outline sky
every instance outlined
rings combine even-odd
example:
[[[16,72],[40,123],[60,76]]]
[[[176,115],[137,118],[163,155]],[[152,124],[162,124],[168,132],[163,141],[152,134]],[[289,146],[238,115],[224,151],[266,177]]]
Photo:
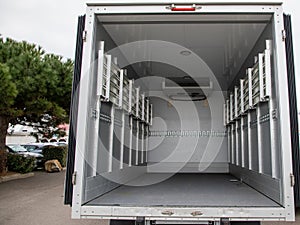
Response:
[[[77,16],[85,14],[85,1],[79,0],[0,0],[0,33],[5,37],[9,37],[18,40],[25,40],[29,42],[35,43],[41,46],[49,53],[54,53],[69,58],[74,58],[77,26]]]
[[[73,59],[75,54],[76,35],[77,27],[77,19],[79,15],[85,14],[85,0],[0,0],[0,34],[4,37],[9,37],[20,41],[23,40],[40,45],[45,49],[47,53],[54,53],[64,57]],[[283,0],[285,12],[292,15],[295,60],[298,90],[300,90],[300,81],[299,77],[300,65],[299,61],[300,53],[300,0]]]

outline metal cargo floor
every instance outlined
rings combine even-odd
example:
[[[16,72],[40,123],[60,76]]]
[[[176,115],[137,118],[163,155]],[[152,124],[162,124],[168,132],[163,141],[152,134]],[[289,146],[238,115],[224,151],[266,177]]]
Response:
[[[176,174],[170,178],[157,184],[146,186],[141,186],[137,187],[124,185],[89,202],[87,205],[103,205],[126,206],[192,206],[210,207],[214,206],[227,207],[274,207],[279,206],[277,203],[243,183],[230,181],[235,177],[228,174]],[[152,174],[144,176],[156,176]]]

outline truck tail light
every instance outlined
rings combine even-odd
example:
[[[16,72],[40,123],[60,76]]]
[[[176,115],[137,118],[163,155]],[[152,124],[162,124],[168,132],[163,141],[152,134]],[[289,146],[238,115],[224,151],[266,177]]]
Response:
[[[195,6],[197,5],[193,4],[193,5],[189,7],[185,6],[176,6],[173,4],[172,3],[171,7],[166,7],[172,11],[196,11],[196,9],[199,8]]]
[[[175,7],[170,9],[172,10],[170,11],[196,11],[196,8],[194,7],[189,7],[181,8]]]

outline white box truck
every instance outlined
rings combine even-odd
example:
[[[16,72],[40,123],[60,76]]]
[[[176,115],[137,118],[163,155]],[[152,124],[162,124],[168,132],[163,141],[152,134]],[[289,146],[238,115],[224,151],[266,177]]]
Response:
[[[145,0],[117,1],[88,2],[86,15],[79,18],[76,56],[73,86],[71,123],[67,172],[65,188],[65,203],[72,205],[72,218],[111,219],[111,224],[236,224],[259,223],[263,221],[294,221],[296,208],[299,203],[299,148],[295,79],[291,25],[291,18],[283,13],[282,2],[277,0],[254,1],[220,0],[171,1]]]

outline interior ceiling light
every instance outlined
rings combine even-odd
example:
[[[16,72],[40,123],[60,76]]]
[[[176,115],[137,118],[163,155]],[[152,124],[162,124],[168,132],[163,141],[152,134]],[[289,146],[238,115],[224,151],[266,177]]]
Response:
[[[184,56],[188,56],[191,55],[191,51],[185,50],[181,51],[180,54]]]

